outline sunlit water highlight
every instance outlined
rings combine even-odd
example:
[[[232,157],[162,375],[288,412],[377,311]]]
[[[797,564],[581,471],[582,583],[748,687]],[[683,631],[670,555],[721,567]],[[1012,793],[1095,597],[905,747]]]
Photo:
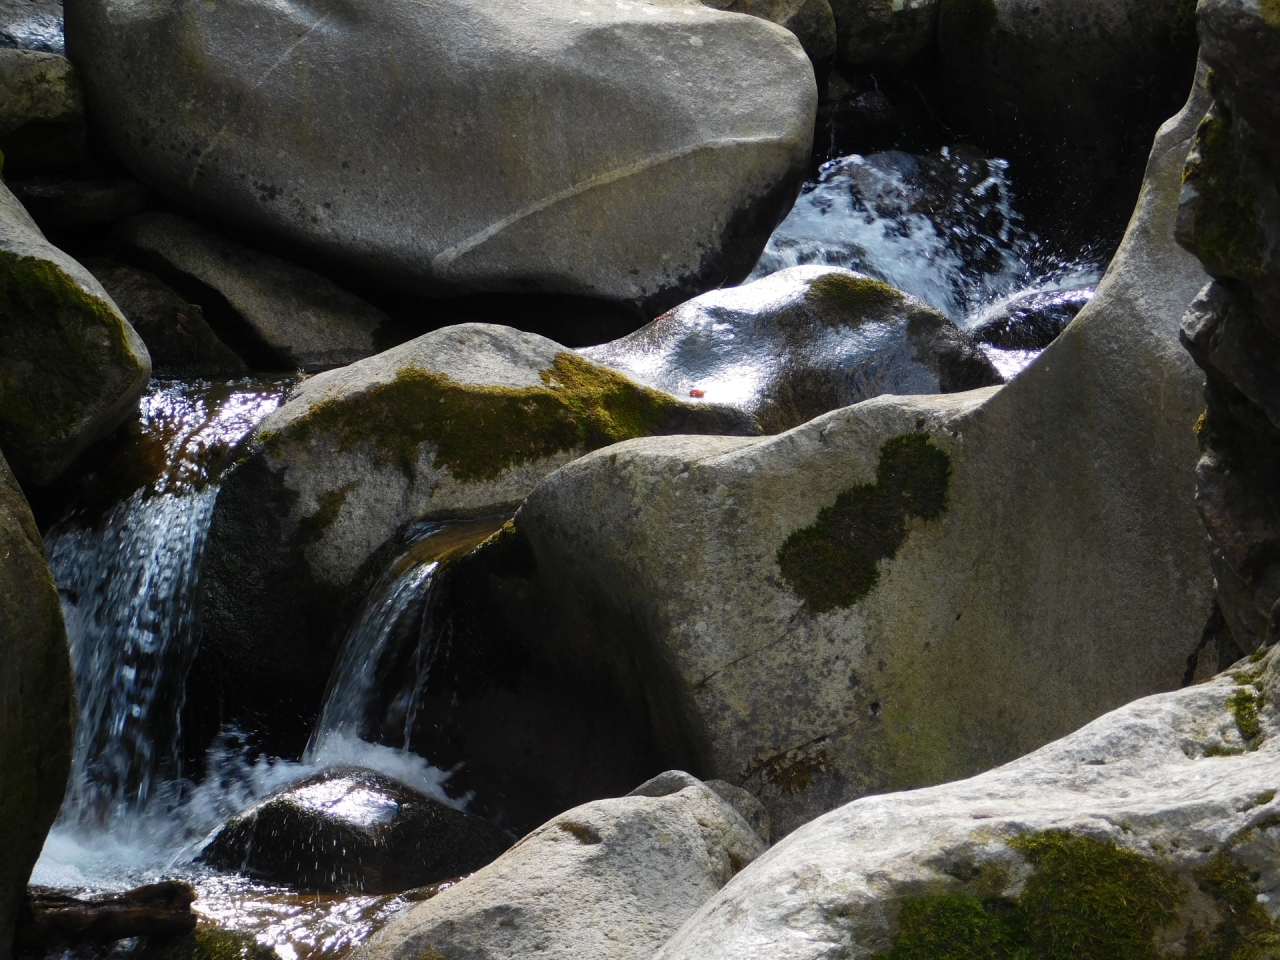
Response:
[[[931,304],[965,330],[973,330],[1008,303],[1032,292],[1079,290],[1091,295],[1105,267],[1087,252],[1069,261],[1049,255],[1016,210],[1006,161],[945,147],[937,155],[916,155],[898,152],[841,157],[823,165],[816,179],[806,184],[790,213],[774,232],[748,281],[801,264],[842,266],[875,277]],[[1017,372],[1039,351],[997,351],[996,365],[1002,373]]]

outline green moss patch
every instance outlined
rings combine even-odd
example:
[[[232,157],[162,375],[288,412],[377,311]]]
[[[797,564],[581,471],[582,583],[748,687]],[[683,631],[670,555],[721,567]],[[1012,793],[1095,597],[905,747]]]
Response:
[[[1280,928],[1257,900],[1256,875],[1224,854],[1220,853],[1207,864],[1193,871],[1193,876],[1200,890],[1211,898],[1217,906],[1221,920],[1209,930],[1192,932],[1186,955],[1191,960],[1264,960],[1280,951]]]
[[[371,445],[379,451],[379,463],[392,463],[413,477],[421,445],[430,444],[435,450],[434,469],[448,468],[454,477],[463,482],[496,479],[505,469],[575,449],[590,450],[628,439],[674,430],[689,417],[690,411],[672,396],[640,386],[618,373],[596,365],[565,351],[555,356],[552,366],[541,374],[544,386],[521,388],[461,384],[444,374],[413,368],[402,369],[395,380],[372,388],[356,399],[337,398],[319,403],[286,434],[263,433],[260,437],[270,455],[288,441],[304,441],[317,434],[333,438],[340,453]]]
[[[299,544],[304,547],[312,545],[320,541],[336,521],[350,493],[356,486],[356,482],[350,482],[335,490],[324,492],[318,498],[319,508],[315,514],[303,518],[299,523],[297,534]]]
[[[116,400],[120,392],[141,373],[141,362],[128,347],[122,322],[106,302],[92,296],[52,261],[0,251],[0,438],[18,452],[74,436],[89,417]]]
[[[879,580],[878,561],[892,558],[906,538],[906,519],[913,517],[931,521],[946,509],[950,478],[950,457],[921,434],[905,434],[886,441],[880,448],[876,483],[853,486],[838,495],[833,505],[822,509],[813,525],[792,532],[778,550],[777,560],[784,579],[803,600],[807,610],[816,613],[852,605],[866,596]]]
[[[191,934],[151,947],[145,951],[144,960],[275,960],[276,955],[272,949],[260,945],[252,935],[213,927],[201,927]]]
[[[1226,705],[1232,716],[1243,739],[1253,748],[1260,744],[1262,736],[1259,710],[1266,703],[1262,695],[1246,689],[1240,688],[1227,698]]]
[[[1062,830],[1017,836],[1009,844],[1035,868],[1019,898],[979,897],[964,893],[919,898],[904,902],[890,952],[879,955],[885,960],[1153,960],[1163,955],[1156,945],[1156,932],[1176,919],[1185,894],[1174,872],[1110,841],[1074,836]]]
[[[1229,117],[1215,111],[1205,118],[1198,129],[1192,156],[1184,172],[1184,182],[1193,186],[1200,196],[1199,207],[1188,233],[1180,234],[1180,238],[1214,276],[1228,276],[1243,280],[1257,279],[1264,274],[1265,239],[1257,219],[1255,194],[1252,186],[1240,175]]]
[[[902,304],[905,296],[902,292],[887,284],[869,277],[832,273],[817,278],[810,284],[804,298],[817,307],[830,309],[821,313],[820,319],[829,325],[842,324],[870,317],[877,317]]]

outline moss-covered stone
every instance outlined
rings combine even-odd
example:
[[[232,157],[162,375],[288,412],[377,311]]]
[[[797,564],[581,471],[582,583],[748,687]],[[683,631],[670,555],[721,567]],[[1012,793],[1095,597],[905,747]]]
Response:
[[[1262,277],[1264,270],[1265,239],[1257,218],[1255,191],[1239,171],[1230,116],[1216,108],[1201,122],[1183,177],[1184,183],[1194,188],[1199,197],[1188,206],[1192,216],[1179,218],[1179,240],[1200,259],[1210,274],[1248,280]]]
[[[495,479],[507,468],[575,449],[590,450],[628,439],[662,432],[688,412],[685,406],[669,395],[637,385],[624,376],[563,351],[542,374],[543,386],[518,388],[459,383],[447,375],[412,367],[401,370],[395,379],[364,392],[355,405],[347,398],[319,402],[298,425],[283,434],[265,432],[259,436],[271,456],[287,442],[304,442],[316,436],[332,437],[339,452],[348,452],[369,444],[378,450],[378,462],[394,464],[408,476],[414,476],[421,446],[429,444],[435,451],[433,469],[447,467],[455,478],[464,482]]]
[[[1243,739],[1252,746],[1262,735],[1259,712],[1264,703],[1263,696],[1250,690],[1242,688],[1232,693],[1227,699],[1226,704]]]
[[[812,280],[805,297],[819,309],[819,318],[829,325],[859,320],[869,316],[875,316],[900,305],[905,298],[903,293],[890,285],[869,277],[839,273],[830,273]]]
[[[778,549],[777,560],[784,579],[804,601],[806,610],[816,613],[851,605],[866,596],[879,580],[878,561],[892,558],[905,539],[907,518],[934,519],[946,509],[950,477],[950,457],[921,434],[905,434],[886,441],[880,448],[876,483],[856,485],[838,494],[835,503],[820,510],[815,524],[793,532]]]
[[[1208,863],[1194,870],[1193,876],[1200,891],[1212,898],[1218,908],[1220,921],[1206,931],[1193,931],[1186,955],[1190,960],[1263,960],[1280,952],[1280,927],[1258,901],[1258,892],[1254,884],[1258,877],[1224,853],[1220,853]]]
[[[53,260],[0,249],[0,441],[21,476],[42,482],[64,456],[62,447],[73,442],[100,414],[116,405],[133,384],[141,387],[149,371],[145,359],[134,352],[126,323],[109,302],[91,294]]]
[[[1157,932],[1176,918],[1185,894],[1174,871],[1112,842],[1074,836],[1065,830],[1018,835],[1008,843],[1035,868],[1016,899],[989,898],[982,900],[965,892],[912,899],[903,904],[892,948],[883,960],[1153,960],[1163,955],[1156,942]]]

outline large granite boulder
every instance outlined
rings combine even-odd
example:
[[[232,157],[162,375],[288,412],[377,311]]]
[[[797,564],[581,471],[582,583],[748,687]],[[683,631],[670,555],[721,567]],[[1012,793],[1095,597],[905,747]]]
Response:
[[[705,5],[721,10],[759,17],[780,25],[794,33],[812,62],[820,89],[834,60],[837,47],[836,23],[828,0],[701,0]]]
[[[381,894],[401,891],[470,874],[494,860],[511,845],[511,838],[495,826],[375,772],[356,768],[333,768],[292,785],[237,815],[221,826],[200,852],[199,860],[216,868],[236,871],[257,881],[322,892]]]
[[[0,869],[0,960],[9,960],[16,924],[31,873],[62,800],[70,768],[75,716],[75,694],[67,638],[58,594],[46,561],[43,544],[29,507],[5,461],[0,456],[0,663],[0,757],[3,785],[0,789],[0,842],[5,852]]]
[[[709,292],[680,305],[629,336],[579,352],[589,359],[620,371],[646,385],[671,393],[736,406],[755,416],[766,432],[781,432],[828,411],[883,394],[945,393],[999,384],[1003,380],[977,346],[946,317],[923,302],[870,277],[837,267],[803,266],[786,269],[746,285]]]
[[[595,801],[569,810],[534,831],[489,866],[396,917],[361,950],[361,960],[411,960],[415,958],[466,957],[475,960],[515,960],[533,955],[553,960],[647,960],[703,902],[764,850],[764,844],[735,810],[708,787],[687,774],[671,770],[622,798]]]
[[[663,760],[746,787],[766,804],[777,836],[857,796],[965,777],[1035,749],[1126,701],[1183,683],[1212,605],[1211,577],[1191,496],[1199,375],[1177,343],[1178,320],[1205,278],[1198,265],[1172,239],[1181,168],[1206,99],[1199,86],[1187,109],[1161,130],[1127,238],[1089,306],[1023,374],[1004,387],[943,396],[878,398],[827,414],[777,437],[757,439],[681,437],[634,440],[563,466],[530,494],[513,522],[531,557],[527,583],[507,586],[502,600],[530,639],[574,662],[612,663],[647,711]]]
[[[1276,796],[1280,725],[1274,705],[1280,677],[1274,653],[1264,665],[1246,662],[1234,673],[1199,686],[1138,700],[1013,763],[968,780],[922,790],[860,799],[802,827],[747,868],[712,898],[656,956],[657,960],[805,960],[839,956],[856,960],[952,957],[977,958],[1268,957],[1280,950],[1280,806]]]
[[[542,337],[495,325],[468,324],[440,329],[366,360],[304,380],[291,399],[260,423],[240,464],[224,481],[212,523],[206,561],[202,656],[217,661],[223,698],[234,717],[243,706],[275,716],[272,735],[306,737],[362,585],[386,557],[379,553],[413,521],[484,517],[514,510],[540,479],[585,452],[625,439],[654,434],[759,432],[751,417],[733,408],[687,402],[641,386]]]
[[[1153,133],[1180,101],[1194,73],[1197,47],[1194,3],[1189,0],[1158,0],[1152,4],[1122,0],[941,0],[938,28],[943,90],[948,125],[996,155],[1013,158],[1022,172],[1024,188],[1035,179],[1042,183],[1048,210],[1084,224],[1092,211],[1128,210],[1142,177],[1144,157]]]
[[[21,482],[39,485],[53,480],[92,442],[107,435],[129,416],[150,379],[151,365],[146,347],[98,282],[83,266],[49,243],[15,197],[0,184],[0,356],[0,446]]]
[[[397,337],[397,327],[386,314],[316,273],[276,257],[252,250],[172,214],[151,213],[130,218],[113,229],[112,238],[179,283],[191,284],[192,299],[211,298],[231,308],[223,323],[236,328],[261,364],[272,368],[313,372],[351,363],[390,347],[403,337]]]
[[[460,0],[400,1],[355,8],[328,0],[288,8],[258,0],[221,0],[212,9],[175,0],[143,6],[72,0],[66,8],[68,43],[113,149],[140,178],[167,195],[248,229],[263,230],[415,291],[534,289],[648,303],[655,313],[705,289],[744,277],[775,224],[794,198],[808,161],[817,96],[811,65],[792,33],[759,18],[720,12],[692,0],[626,4]]]
[[[1199,258],[1214,281],[1191,306],[1183,325],[1184,343],[1206,375],[1206,412],[1197,430],[1205,454],[1197,469],[1196,501],[1209,536],[1218,597],[1223,616],[1221,646],[1238,656],[1280,639],[1280,508],[1276,480],[1280,462],[1280,199],[1280,135],[1280,100],[1274,89],[1280,78],[1280,20],[1268,7],[1215,0],[1199,10],[1205,60],[1213,70],[1214,102],[1204,117],[1187,165],[1178,221],[1178,239]]]

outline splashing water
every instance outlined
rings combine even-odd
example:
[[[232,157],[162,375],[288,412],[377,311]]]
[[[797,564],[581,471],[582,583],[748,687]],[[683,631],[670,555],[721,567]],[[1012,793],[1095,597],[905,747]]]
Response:
[[[1014,208],[1007,161],[986,158],[962,148],[944,148],[938,155],[920,156],[898,152],[843,157],[824,164],[816,180],[806,184],[792,211],[777,228],[748,280],[754,280],[790,266],[813,264],[842,266],[873,276],[931,304],[967,331],[975,328],[983,315],[1000,302],[1036,290],[1091,290],[1101,277],[1102,267],[1088,258],[1069,263],[1047,256]]]

